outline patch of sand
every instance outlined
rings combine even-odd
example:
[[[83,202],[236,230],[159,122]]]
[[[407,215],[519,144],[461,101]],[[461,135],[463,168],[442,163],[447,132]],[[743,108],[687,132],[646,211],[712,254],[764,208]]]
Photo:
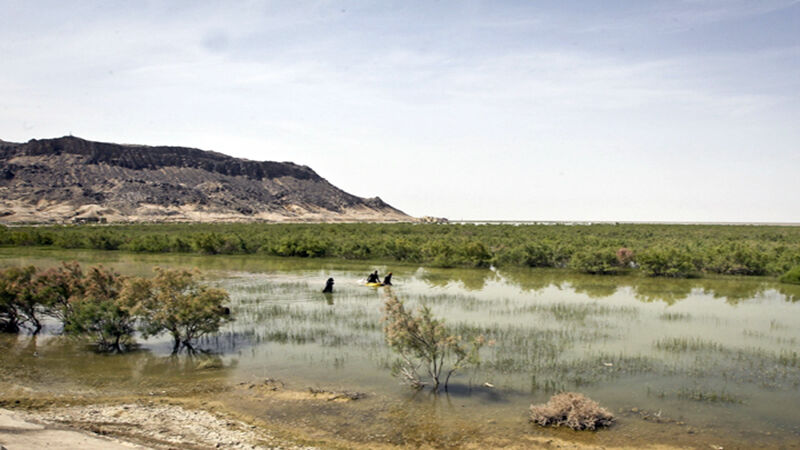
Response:
[[[15,412],[0,409],[0,443],[9,450],[46,448],[103,449],[158,448],[216,448],[239,449],[275,448],[310,449],[279,440],[258,427],[200,410],[194,410],[175,405],[163,404],[151,404],[139,402],[117,405],[98,405],[63,407],[33,412]],[[105,436],[114,436],[113,440]]]
[[[59,449],[92,450],[126,450],[147,448],[132,443],[74,430],[57,428],[52,425],[47,425],[32,421],[27,414],[18,413],[4,409],[0,409],[0,448],[5,448],[9,450],[46,449],[46,448]]]

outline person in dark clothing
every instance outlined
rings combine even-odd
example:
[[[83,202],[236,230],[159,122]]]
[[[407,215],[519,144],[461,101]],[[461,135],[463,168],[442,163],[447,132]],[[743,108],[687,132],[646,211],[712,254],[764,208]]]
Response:
[[[377,269],[374,272],[367,277],[367,283],[380,283],[380,280]]]
[[[390,271],[385,277],[383,281],[383,284],[389,286],[393,285],[392,284],[391,282],[392,274]]]
[[[329,278],[326,283],[326,285],[322,292],[325,293],[331,293],[333,292],[334,280],[333,278]]]

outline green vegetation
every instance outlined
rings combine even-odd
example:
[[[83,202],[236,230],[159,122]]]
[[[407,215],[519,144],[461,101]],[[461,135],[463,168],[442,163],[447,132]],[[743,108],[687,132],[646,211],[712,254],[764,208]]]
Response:
[[[139,224],[133,225],[0,227],[0,246],[45,246],[158,253],[171,252],[191,252],[205,254],[261,254],[273,256],[311,258],[327,257],[358,260],[383,260],[415,263],[439,267],[568,267],[581,272],[596,274],[612,274],[637,266],[648,276],[691,277],[705,273],[739,275],[781,275],[800,264],[800,227],[762,226],[612,224],[578,225],[445,225],[423,224]]]
[[[418,390],[424,386],[417,372],[417,368],[423,366],[433,383],[433,390],[437,392],[442,380],[442,371],[446,373],[444,380],[444,388],[447,389],[450,378],[455,371],[470,365],[476,365],[479,361],[479,351],[485,342],[483,336],[478,335],[468,342],[459,335],[455,335],[445,326],[443,321],[434,318],[429,307],[421,305],[415,313],[405,310],[405,304],[392,295],[384,302],[384,332],[387,345],[401,355],[402,360],[395,371]],[[446,364],[449,364],[448,369],[444,370]]]
[[[800,266],[795,266],[784,274],[779,278],[780,282],[784,283],[793,284],[800,284]]]
[[[692,259],[691,255],[688,250],[672,246],[656,245],[642,251],[638,256],[637,261],[644,273],[649,276],[679,277],[684,278],[691,277],[697,270],[697,265]]]
[[[36,297],[33,291],[33,283],[32,278],[35,270],[32,266],[23,268],[11,268],[0,272],[0,331],[15,333],[26,323],[30,323],[36,334],[42,328],[36,312]]]
[[[618,261],[615,249],[611,248],[605,248],[587,247],[573,253],[569,263],[569,267],[580,272],[592,274],[615,274],[618,270],[619,261]]]
[[[738,396],[724,390],[705,390],[697,388],[688,388],[684,387],[679,389],[675,394],[676,398],[698,402],[717,403],[744,403],[741,397]]]
[[[700,338],[692,337],[675,337],[671,338],[666,338],[656,341],[654,345],[659,349],[671,352],[704,351],[722,351],[723,347],[721,344],[711,341],[704,340]]]
[[[195,278],[196,274],[185,270],[167,270],[156,267],[156,275],[153,279],[133,278],[127,283],[121,295],[122,299],[133,306],[133,313],[143,319],[140,330],[145,337],[156,335],[167,332],[172,336],[174,343],[173,351],[177,351],[182,347],[192,350],[194,341],[205,334],[217,331],[222,324],[230,320],[228,308],[221,306],[229,300],[228,295],[225,291],[200,285]]]
[[[183,270],[167,270],[156,268],[156,278],[124,277],[101,266],[92,267],[85,273],[77,263],[64,263],[61,267],[42,271],[30,266],[21,268],[13,267],[0,271],[0,331],[14,333],[19,332],[24,325],[30,327],[36,335],[42,328],[41,315],[48,315],[58,319],[65,334],[90,337],[100,351],[123,351],[132,344],[134,332],[138,329],[144,337],[170,332],[175,341],[174,352],[184,347],[191,351],[193,341],[205,334],[217,331],[222,323],[230,320],[228,308],[222,305],[229,300],[226,292],[200,285],[194,273]]]
[[[136,317],[131,312],[131,305],[119,296],[123,283],[130,282],[115,272],[98,266],[90,268],[86,274],[75,280],[71,284],[80,286],[80,294],[71,296],[67,301],[66,308],[57,313],[63,317],[63,329],[65,333],[79,336],[84,335],[92,336],[97,347],[103,351],[122,351],[130,346],[135,328]],[[78,266],[74,273],[67,269],[67,273],[73,273],[82,274]]]

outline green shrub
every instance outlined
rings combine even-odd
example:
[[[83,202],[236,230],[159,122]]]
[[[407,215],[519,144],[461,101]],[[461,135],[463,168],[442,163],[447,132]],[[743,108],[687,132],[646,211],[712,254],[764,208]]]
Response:
[[[38,273],[35,279],[37,295],[41,304],[45,309],[46,314],[60,320],[63,328],[69,320],[73,303],[84,296],[86,289],[83,271],[79,264],[74,262],[64,262],[59,268],[52,268]]]
[[[415,243],[401,237],[399,237],[388,242],[386,247],[387,253],[391,258],[398,261],[417,262],[421,260],[420,249],[419,243]]]
[[[66,333],[76,335],[88,335],[92,337],[96,346],[102,351],[111,351],[122,352],[129,348],[133,342],[132,337],[135,330],[135,319],[128,305],[123,304],[118,298],[99,298],[89,297],[76,302],[72,306],[72,311],[69,319],[64,329]]]
[[[81,294],[71,296],[68,300],[69,312],[65,315],[64,332],[74,335],[90,335],[100,351],[124,351],[132,342],[132,335],[135,330],[135,318],[131,311],[133,306],[127,303],[119,296],[124,280],[120,275],[111,270],[105,269],[101,265],[89,269],[81,279]]]
[[[225,242],[218,233],[202,233],[194,236],[193,235],[192,246],[195,251],[206,254],[219,254]]]
[[[517,263],[530,267],[553,267],[555,263],[553,249],[546,242],[538,241],[527,243],[514,250],[520,255],[515,258],[519,262]]]
[[[478,241],[473,241],[462,244],[460,248],[460,252],[462,259],[464,265],[468,265],[474,267],[489,267],[492,257],[492,255],[483,243]]]
[[[788,271],[779,278],[780,282],[784,283],[793,284],[800,284],[800,266],[796,266]]]
[[[656,246],[647,249],[639,253],[636,260],[643,272],[649,276],[677,277],[681,277],[685,278],[693,276],[696,272],[696,268],[688,251],[672,246]]]
[[[425,386],[416,370],[419,366],[423,366],[433,383],[433,390],[437,392],[442,381],[446,391],[451,375],[456,371],[469,365],[473,365],[479,363],[479,351],[485,342],[483,336],[479,336],[468,342],[450,332],[441,320],[434,318],[430,309],[425,306],[421,307],[414,313],[406,310],[403,302],[392,296],[387,299],[384,305],[383,328],[387,344],[401,355],[402,360],[396,368],[396,373],[401,376],[414,387],[418,389]],[[442,380],[443,371],[446,374]],[[445,371],[445,364],[449,365]]]
[[[572,267],[588,273],[607,273],[632,262],[641,264],[639,252],[647,248],[674,247],[689,254],[688,262],[693,267],[661,261],[649,254],[650,273],[662,276],[681,276],[703,272],[748,275],[779,275],[800,264],[800,227],[623,224],[563,225],[519,225],[349,224],[226,224],[155,224],[48,226],[0,228],[0,244],[70,248],[121,249],[140,252],[194,252],[206,254],[251,253],[258,251],[269,255],[299,257],[325,257],[405,261],[441,267],[486,266],[491,262],[503,266],[552,267]],[[593,249],[621,250],[614,264]],[[635,255],[620,249],[637,250]]]
[[[40,314],[46,314],[61,320],[64,333],[82,337],[89,336],[101,351],[124,351],[130,347],[138,324],[145,337],[169,331],[175,340],[175,352],[184,347],[191,350],[195,340],[208,333],[217,331],[222,323],[231,320],[229,309],[222,304],[228,300],[227,292],[200,285],[194,273],[182,270],[158,270],[154,279],[134,277],[126,278],[101,266],[91,267],[85,273],[77,263],[64,263],[61,267],[40,271],[32,266],[21,268],[14,267],[0,271],[0,331],[17,333],[24,326],[29,326],[35,334],[41,329]]]
[[[584,273],[595,274],[614,274],[619,270],[616,252],[613,248],[587,248],[574,252],[569,263],[570,268]]]
[[[766,273],[768,261],[767,255],[759,249],[753,246],[744,244],[738,242],[734,242],[713,247],[707,254],[703,264],[705,270],[715,273],[737,275],[762,275]]]
[[[14,333],[18,332],[23,325],[30,324],[34,329],[35,334],[42,328],[37,314],[38,304],[33,286],[32,278],[36,269],[32,266],[19,268],[15,267],[0,271],[0,331]]]
[[[101,250],[118,250],[123,241],[119,236],[109,233],[93,233],[88,236],[88,243],[91,248]]]
[[[153,279],[133,278],[125,283],[120,296],[124,304],[131,305],[133,314],[141,317],[140,332],[146,337],[168,332],[174,340],[173,352],[177,352],[183,347],[193,352],[195,340],[208,333],[216,332],[223,323],[230,321],[229,309],[223,305],[228,299],[228,295],[225,291],[201,285],[196,279],[196,273],[183,270],[169,270],[156,267],[156,275]]]

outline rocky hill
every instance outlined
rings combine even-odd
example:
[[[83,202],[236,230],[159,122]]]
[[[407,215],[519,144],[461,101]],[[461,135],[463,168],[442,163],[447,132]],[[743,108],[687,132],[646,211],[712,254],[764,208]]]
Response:
[[[32,140],[26,143],[13,143],[0,140],[0,223],[42,222],[200,221],[409,221],[411,217],[385,203],[378,197],[366,199],[349,194],[335,187],[308,167],[286,162],[254,161],[231,157],[220,153],[190,148],[157,146],[125,145],[89,141],[70,136],[54,139]]]

